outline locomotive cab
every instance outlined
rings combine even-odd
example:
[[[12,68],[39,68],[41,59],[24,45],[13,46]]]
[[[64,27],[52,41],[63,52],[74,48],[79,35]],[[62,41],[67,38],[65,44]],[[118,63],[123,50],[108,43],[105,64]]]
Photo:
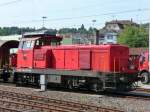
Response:
[[[51,34],[47,31],[41,31],[43,32],[34,33],[36,32],[32,33],[28,33],[24,34],[20,41],[18,52],[18,59],[20,60],[17,60],[17,67],[20,68],[33,68],[34,55],[34,51],[37,49],[39,49],[44,46],[53,46],[60,45],[62,38],[59,36],[53,35]]]

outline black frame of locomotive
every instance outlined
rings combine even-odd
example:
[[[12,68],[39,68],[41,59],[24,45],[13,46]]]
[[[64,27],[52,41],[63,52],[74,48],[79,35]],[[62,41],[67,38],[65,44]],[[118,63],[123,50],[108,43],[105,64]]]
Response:
[[[24,84],[28,84],[29,82],[35,85],[39,85],[39,76],[42,75],[51,76],[49,75],[57,76],[61,76],[62,82],[60,83],[61,85],[70,89],[72,89],[78,85],[75,84],[79,83],[79,80],[85,80],[84,85],[87,89],[97,91],[111,90],[112,91],[127,91],[133,89],[134,85],[133,87],[135,81],[138,81],[137,76],[137,74],[133,73],[135,74],[122,73],[116,72],[110,73],[93,71],[85,70],[67,70],[49,69],[36,69],[22,68],[18,68],[20,69],[15,69],[13,73],[14,73],[14,82],[18,84],[19,83]],[[27,80],[29,79],[33,80],[31,81]],[[79,84],[78,86],[80,86]]]

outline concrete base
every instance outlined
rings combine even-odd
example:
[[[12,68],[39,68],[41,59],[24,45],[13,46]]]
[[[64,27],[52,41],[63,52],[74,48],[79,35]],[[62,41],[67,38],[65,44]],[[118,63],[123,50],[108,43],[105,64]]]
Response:
[[[46,91],[46,85],[43,85],[42,83],[41,87],[41,91]]]
[[[47,88],[46,81],[46,75],[40,75],[40,79],[41,91],[46,91],[46,86]]]

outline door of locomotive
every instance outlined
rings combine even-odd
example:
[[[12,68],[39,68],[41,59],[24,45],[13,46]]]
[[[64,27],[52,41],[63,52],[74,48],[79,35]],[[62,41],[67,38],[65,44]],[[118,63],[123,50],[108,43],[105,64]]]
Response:
[[[25,68],[33,68],[33,56],[34,48],[35,40],[37,39],[26,38],[24,40],[23,38],[20,42],[18,53],[18,60],[17,61],[18,67]]]
[[[59,40],[58,42],[56,38],[53,38],[49,36],[50,37],[44,37],[46,36],[42,37],[38,39],[35,41],[34,52],[33,64],[34,68],[49,68],[51,67],[51,63],[52,59],[50,58],[52,55],[52,54],[51,50],[50,50],[52,46],[56,46],[60,44]]]

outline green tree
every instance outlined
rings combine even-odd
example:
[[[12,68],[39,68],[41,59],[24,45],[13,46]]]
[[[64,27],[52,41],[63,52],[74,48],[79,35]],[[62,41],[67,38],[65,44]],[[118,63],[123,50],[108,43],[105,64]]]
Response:
[[[148,45],[148,32],[145,28],[141,27],[131,26],[126,26],[125,28],[120,34],[118,38],[118,43],[128,45],[130,47],[147,47]]]
[[[78,32],[82,34],[86,34],[87,32],[87,31],[83,24],[82,24],[80,28],[78,28]]]
[[[29,32],[37,30],[34,28],[25,27],[27,28],[12,27],[0,27],[0,36],[12,35],[17,34],[21,34],[25,32]]]
[[[61,30],[60,28],[58,32],[62,34],[75,33],[77,33],[77,29],[75,28],[61,28]]]

